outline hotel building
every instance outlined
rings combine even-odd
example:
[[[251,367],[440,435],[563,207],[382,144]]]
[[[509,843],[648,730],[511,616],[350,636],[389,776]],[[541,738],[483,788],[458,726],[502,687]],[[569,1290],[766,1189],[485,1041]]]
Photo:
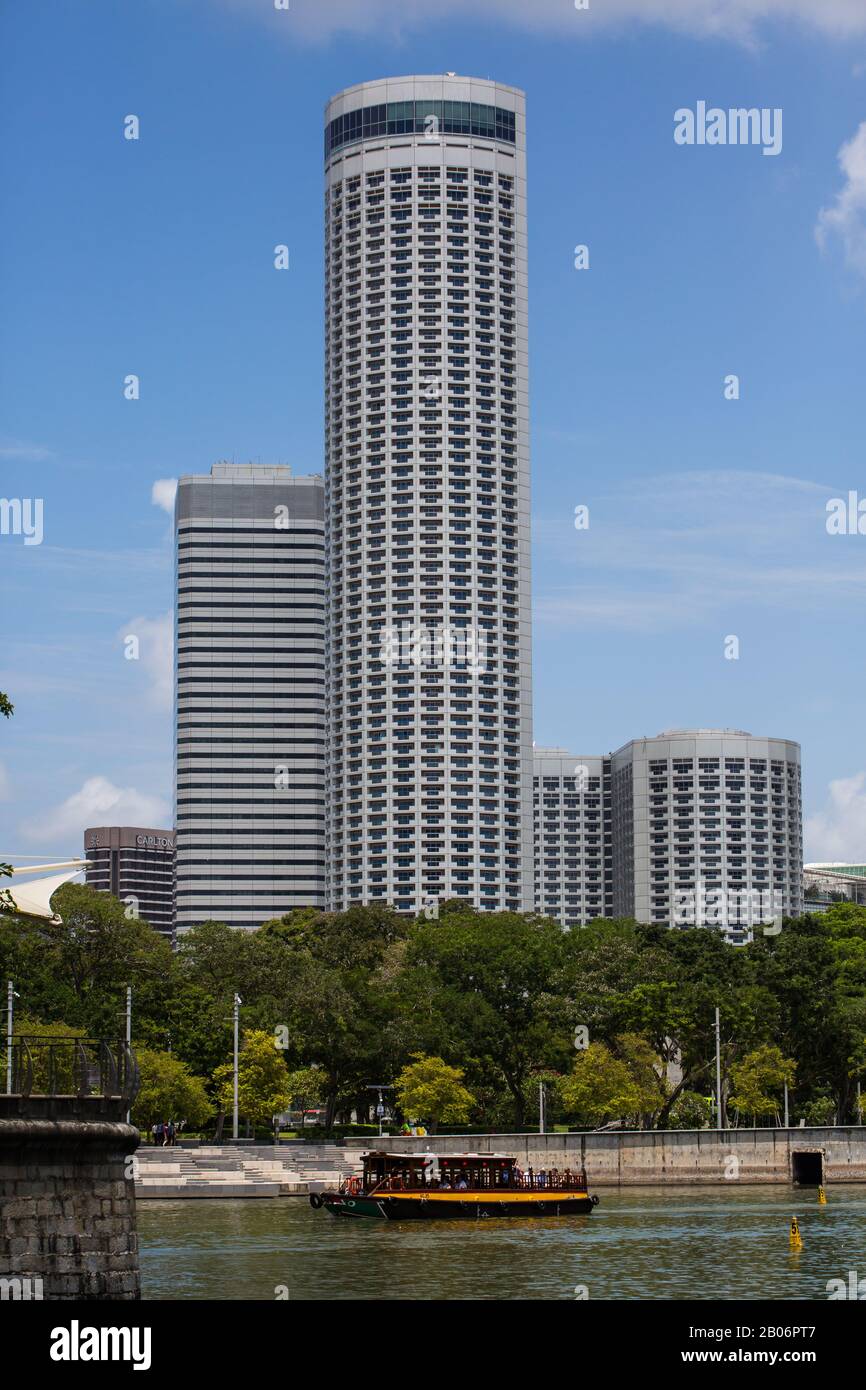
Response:
[[[610,758],[574,755],[560,748],[534,748],[535,911],[569,926],[582,926],[594,919],[613,916]]]
[[[789,740],[754,737],[740,730],[672,730],[656,737],[632,740],[606,758],[577,757],[560,750],[535,749],[536,909],[568,926],[599,916],[629,916],[646,923],[717,927],[735,944],[749,940],[760,923],[776,929],[782,916],[796,916],[803,912],[800,745]]]
[[[98,891],[109,893],[123,902],[131,916],[142,919],[162,934],[173,938],[175,839],[174,830],[123,826],[88,827],[84,833],[84,852],[87,859],[86,884]]]
[[[483,909],[532,909],[533,893],[525,120],[523,94],[511,86],[450,75],[372,81],[346,89],[329,102],[325,111],[326,521],[328,556],[328,626],[327,903],[332,910],[382,900],[409,912],[445,897],[462,896]]]

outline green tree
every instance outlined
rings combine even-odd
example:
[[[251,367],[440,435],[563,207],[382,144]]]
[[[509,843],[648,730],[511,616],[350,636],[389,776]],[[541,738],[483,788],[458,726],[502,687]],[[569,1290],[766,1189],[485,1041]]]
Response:
[[[641,1127],[651,1128],[670,1094],[665,1065],[646,1038],[634,1033],[620,1034],[616,1040],[618,1056],[624,1061],[636,1090]]]
[[[577,1056],[571,1073],[560,1084],[560,1095],[565,1108],[582,1122],[597,1125],[612,1119],[626,1119],[633,1127],[650,1127],[669,1092],[664,1065],[647,1040],[635,1034],[625,1033],[615,1039],[615,1052],[602,1042],[594,1042]]]
[[[563,929],[546,919],[507,912],[481,914],[462,902],[441,904],[438,919],[420,921],[413,927],[407,960],[416,974],[406,987],[414,1005],[414,1015],[445,1060],[465,1065],[472,1091],[487,1088],[496,1078],[508,1088],[514,1125],[522,1129],[527,1109],[527,1080],[540,1068],[564,1069],[573,1050],[567,1024],[567,1002],[557,992],[557,977],[562,961]]]
[[[239,1114],[255,1126],[262,1127],[271,1124],[273,1116],[286,1110],[290,1104],[289,1074],[281,1052],[276,1049],[274,1035],[261,1029],[244,1033],[238,1060],[238,1098]],[[233,1061],[227,1061],[216,1069],[213,1080],[220,1107],[227,1112],[233,1108]]]
[[[185,1063],[167,1052],[137,1047],[136,1052],[141,1078],[140,1089],[132,1109],[132,1122],[146,1131],[156,1122],[184,1119],[190,1129],[198,1129],[206,1123],[214,1108],[208,1096],[204,1080],[193,1074]]]
[[[463,1124],[468,1120],[474,1098],[463,1084],[464,1070],[447,1065],[441,1057],[424,1055],[418,1052],[396,1078],[395,1090],[399,1106],[404,1115],[423,1119],[431,1134],[435,1134],[440,1123]]]
[[[731,1070],[734,1091],[729,1103],[743,1113],[751,1115],[753,1120],[778,1112],[782,1087],[786,1082],[790,1088],[795,1083],[796,1067],[793,1061],[784,1057],[780,1047],[769,1044],[765,1044],[748,1054],[740,1061],[733,1064]]]
[[[273,1022],[284,1025],[288,1035],[287,1057],[294,1066],[316,1064],[321,1068],[327,1130],[332,1128],[339,1111],[353,1107],[363,1116],[370,1102],[369,1084],[390,1079],[411,1051],[408,1040],[418,1026],[405,1007],[403,966],[408,923],[389,907],[376,905],[332,914],[302,909],[264,926],[259,932],[281,956],[281,998],[274,1000]]]
[[[840,1123],[855,1115],[856,1080],[866,1061],[866,909],[847,903],[834,906],[824,914],[808,914],[798,919],[784,919],[782,932],[772,938],[759,938],[746,949],[754,959],[764,984],[776,997],[780,1024],[764,1039],[776,1041],[786,1055],[796,1059],[800,1105],[829,1091]]]
[[[122,1030],[121,1018],[125,986],[133,987],[138,1010],[157,1010],[169,991],[173,968],[171,944],[143,920],[127,916],[123,905],[115,898],[86,886],[65,884],[53,896],[52,905],[63,917],[60,925],[38,923],[33,934],[51,964],[55,978],[62,983],[62,1003],[71,998],[72,1017],[97,1037],[116,1037]]]
[[[832,1097],[827,1095],[814,1096],[802,1109],[802,1113],[797,1117],[803,1119],[806,1126],[832,1126],[836,1121],[836,1112],[835,1103]]]
[[[126,985],[133,986],[136,1025],[163,1014],[172,991],[176,969],[170,944],[144,921],[128,918],[118,899],[88,887],[66,884],[53,895],[52,904],[64,920],[59,924],[20,917],[13,913],[0,915],[0,976],[14,980],[22,995],[21,1008],[46,1021],[62,1021],[96,1038],[112,1039],[122,1034]]]
[[[287,1085],[290,1098],[290,1106],[305,1111],[318,1107],[325,1098],[325,1078],[320,1068],[315,1066],[309,1066],[289,1072]]]
[[[595,1127],[613,1119],[623,1119],[640,1109],[639,1091],[625,1061],[615,1056],[604,1042],[593,1042],[576,1057],[571,1074],[563,1079],[560,1089],[562,1100],[567,1112],[573,1115],[579,1124]]]
[[[693,1091],[682,1091],[669,1113],[668,1125],[669,1129],[707,1129],[711,1125],[713,1113],[713,1104],[711,1098]]]

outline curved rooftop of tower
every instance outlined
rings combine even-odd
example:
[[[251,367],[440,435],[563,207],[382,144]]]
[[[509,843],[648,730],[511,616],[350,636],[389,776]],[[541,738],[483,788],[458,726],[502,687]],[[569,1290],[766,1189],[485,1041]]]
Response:
[[[751,732],[733,728],[672,728],[660,732],[656,737],[661,738],[686,737],[752,737]]]

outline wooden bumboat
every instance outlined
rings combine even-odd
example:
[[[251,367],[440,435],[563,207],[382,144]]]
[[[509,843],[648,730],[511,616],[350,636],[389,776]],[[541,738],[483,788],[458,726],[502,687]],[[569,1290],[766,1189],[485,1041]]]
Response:
[[[495,1154],[409,1154],[372,1151],[363,1155],[363,1175],[343,1180],[338,1188],[310,1194],[311,1206],[337,1216],[381,1218],[391,1220],[467,1219],[589,1215],[599,1199],[588,1194],[586,1171],[520,1169],[514,1156]]]

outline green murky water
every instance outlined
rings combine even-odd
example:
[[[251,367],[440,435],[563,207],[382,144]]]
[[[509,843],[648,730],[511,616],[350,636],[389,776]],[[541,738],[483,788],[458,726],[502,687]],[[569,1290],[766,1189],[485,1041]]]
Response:
[[[826,1207],[819,1206],[814,1189],[727,1186],[721,1189],[657,1187],[626,1191],[599,1187],[600,1204],[589,1218],[408,1223],[338,1219],[310,1208],[305,1198],[144,1202],[138,1206],[143,1295],[145,1299],[306,1300],[575,1299],[576,1286],[585,1286],[590,1299],[827,1300],[829,1279],[849,1279],[849,1270],[866,1280],[866,1185],[831,1186]],[[788,1248],[789,1223],[797,1213],[805,1249],[795,1256]]]

